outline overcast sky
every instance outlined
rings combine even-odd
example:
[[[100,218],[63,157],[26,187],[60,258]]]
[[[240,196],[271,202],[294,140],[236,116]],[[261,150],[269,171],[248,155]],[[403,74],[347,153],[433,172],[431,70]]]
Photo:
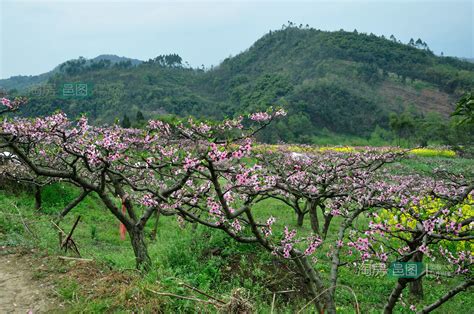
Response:
[[[91,58],[101,54],[113,54],[145,60],[165,53],[177,53],[193,66],[215,65],[230,55],[234,55],[246,49],[259,38],[270,30],[278,29],[289,20],[297,24],[308,24],[312,27],[324,30],[354,30],[388,36],[392,34],[405,43],[412,37],[424,40],[435,53],[463,57],[474,57],[473,23],[474,9],[473,1],[317,1],[107,1],[66,1],[20,1],[0,0],[0,79],[16,75],[35,75],[49,71],[61,62],[80,56]]]

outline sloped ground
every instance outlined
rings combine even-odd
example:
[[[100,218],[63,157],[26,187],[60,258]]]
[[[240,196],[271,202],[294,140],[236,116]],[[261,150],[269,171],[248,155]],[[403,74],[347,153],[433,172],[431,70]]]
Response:
[[[47,284],[35,278],[35,270],[31,262],[28,261],[27,256],[23,256],[17,253],[13,254],[5,254],[0,248],[0,313],[43,313],[48,312],[59,307],[58,303],[48,295],[52,288]]]
[[[419,91],[411,87],[393,83],[393,82],[386,81],[381,86],[379,92],[387,99],[391,99],[393,108],[389,109],[395,110],[399,110],[398,106],[399,100],[406,104],[410,104],[414,105],[416,109],[423,113],[432,112],[432,111],[441,113],[444,117],[449,117],[450,113],[454,110],[454,104],[456,101],[456,97],[450,95],[436,89],[426,88]]]
[[[149,285],[154,291],[162,289],[158,284],[144,285],[139,283],[140,278],[134,269],[118,271],[114,271],[103,265],[99,265],[92,261],[70,260],[59,259],[58,256],[45,254],[35,249],[31,250],[19,247],[10,247],[6,248],[0,246],[0,314],[9,313],[101,313],[123,312],[147,313],[161,312],[161,305],[164,301],[170,301],[167,297],[158,298],[146,289]]]

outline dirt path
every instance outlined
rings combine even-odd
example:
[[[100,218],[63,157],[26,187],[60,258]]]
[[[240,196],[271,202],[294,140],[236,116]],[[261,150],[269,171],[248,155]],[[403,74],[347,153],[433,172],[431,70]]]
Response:
[[[49,286],[40,280],[34,278],[35,268],[28,260],[28,256],[22,256],[18,254],[0,254],[0,313],[43,313],[57,308],[57,304],[47,295],[50,290]]]

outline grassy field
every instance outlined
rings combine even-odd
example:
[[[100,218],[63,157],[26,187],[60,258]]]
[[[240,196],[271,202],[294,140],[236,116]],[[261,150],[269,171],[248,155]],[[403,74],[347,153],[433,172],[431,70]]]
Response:
[[[38,277],[50,275],[57,280],[57,296],[67,304],[69,312],[128,312],[132,311],[189,313],[194,312],[216,312],[215,308],[208,304],[154,293],[168,293],[190,297],[198,295],[181,284],[186,283],[226,302],[237,289],[241,296],[249,301],[258,313],[271,313],[273,299],[275,312],[282,313],[295,313],[306,304],[305,292],[299,292],[301,283],[290,263],[275,257],[255,246],[236,243],[218,230],[210,230],[202,226],[180,225],[174,217],[160,217],[156,240],[148,240],[149,252],[154,263],[153,271],[141,277],[134,269],[134,257],[129,241],[120,240],[118,222],[102,205],[94,195],[89,196],[59,224],[65,231],[69,231],[78,215],[82,218],[73,236],[83,258],[94,259],[92,263],[59,260],[56,256],[66,254],[58,248],[58,233],[51,223],[58,211],[78,194],[74,187],[59,183],[43,189],[43,208],[39,211],[34,210],[34,199],[30,193],[19,191],[0,191],[0,247],[35,249],[34,258],[46,266],[38,273]],[[380,313],[396,280],[385,276],[369,276],[361,274],[355,267],[341,268],[340,284],[350,287],[354,292],[361,307],[361,313]],[[474,171],[474,160],[448,157],[427,157],[415,156],[400,163],[391,165],[393,172],[429,174],[434,167],[443,167],[455,172]],[[311,231],[308,218],[302,227],[296,227],[296,216],[285,204],[272,200],[260,203],[255,212],[257,217],[266,218],[271,215],[277,218],[275,230],[280,233],[284,225],[292,226],[304,235]],[[453,279],[429,279],[425,280],[425,304],[431,303],[446,291],[446,287],[456,284]],[[468,308],[474,308],[474,301],[468,293],[461,293],[450,302],[439,309],[436,313],[467,313]],[[348,289],[338,289],[337,308],[339,313],[354,313],[354,297]],[[326,260],[327,246],[317,252],[316,270],[324,275],[329,271],[321,261]],[[405,307],[398,305],[395,313],[409,313],[410,300],[404,296]],[[337,225],[333,224],[328,236],[333,239]],[[149,223],[147,234],[151,234],[153,219]],[[302,313],[311,313],[313,309],[307,308]]]

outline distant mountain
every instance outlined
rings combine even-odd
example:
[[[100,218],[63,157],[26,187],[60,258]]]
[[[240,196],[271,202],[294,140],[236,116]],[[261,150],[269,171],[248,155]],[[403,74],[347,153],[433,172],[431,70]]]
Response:
[[[0,90],[7,90],[16,89],[19,91],[24,91],[33,86],[37,86],[46,83],[50,77],[60,72],[61,65],[66,64],[69,62],[73,62],[77,60],[81,60],[81,56],[80,58],[67,61],[62,64],[57,66],[52,70],[48,72],[38,75],[22,76],[24,75],[14,76],[7,79],[0,79]],[[130,61],[132,66],[136,66],[143,62],[141,60],[124,57],[120,57],[115,55],[110,55],[104,54],[91,59],[87,59],[86,64],[89,65],[94,63],[98,63],[102,61],[110,61],[111,64],[116,64],[122,62],[122,63]]]
[[[51,71],[38,75],[22,76],[24,75],[13,76],[7,79],[0,79],[0,90],[12,90],[14,89],[20,91],[24,91],[32,86],[39,85],[46,83],[51,76],[55,74]]]
[[[342,31],[332,32],[289,26],[277,31],[271,31],[253,44],[250,48],[234,57],[227,58],[218,66],[210,70],[194,69],[184,65],[180,56],[175,54],[157,57],[141,63],[113,56],[99,56],[93,61],[83,59],[71,60],[59,66],[59,72],[47,78],[48,83],[59,89],[66,82],[88,82],[93,88],[91,97],[60,97],[48,95],[31,97],[30,106],[24,110],[26,115],[45,115],[60,109],[73,116],[85,113],[97,123],[112,122],[126,114],[133,119],[139,110],[147,117],[154,117],[170,114],[181,116],[193,115],[204,118],[219,118],[264,109],[271,105],[283,106],[289,111],[289,115],[264,134],[264,139],[271,142],[280,141],[312,142],[314,138],[322,134],[338,134],[362,137],[368,137],[376,130],[388,128],[390,113],[410,112],[414,116],[436,115],[438,120],[447,118],[452,111],[454,103],[464,91],[472,90],[474,86],[474,64],[450,57],[439,57],[433,54],[425,43],[420,41],[403,44],[393,37],[389,39],[369,34]]]

